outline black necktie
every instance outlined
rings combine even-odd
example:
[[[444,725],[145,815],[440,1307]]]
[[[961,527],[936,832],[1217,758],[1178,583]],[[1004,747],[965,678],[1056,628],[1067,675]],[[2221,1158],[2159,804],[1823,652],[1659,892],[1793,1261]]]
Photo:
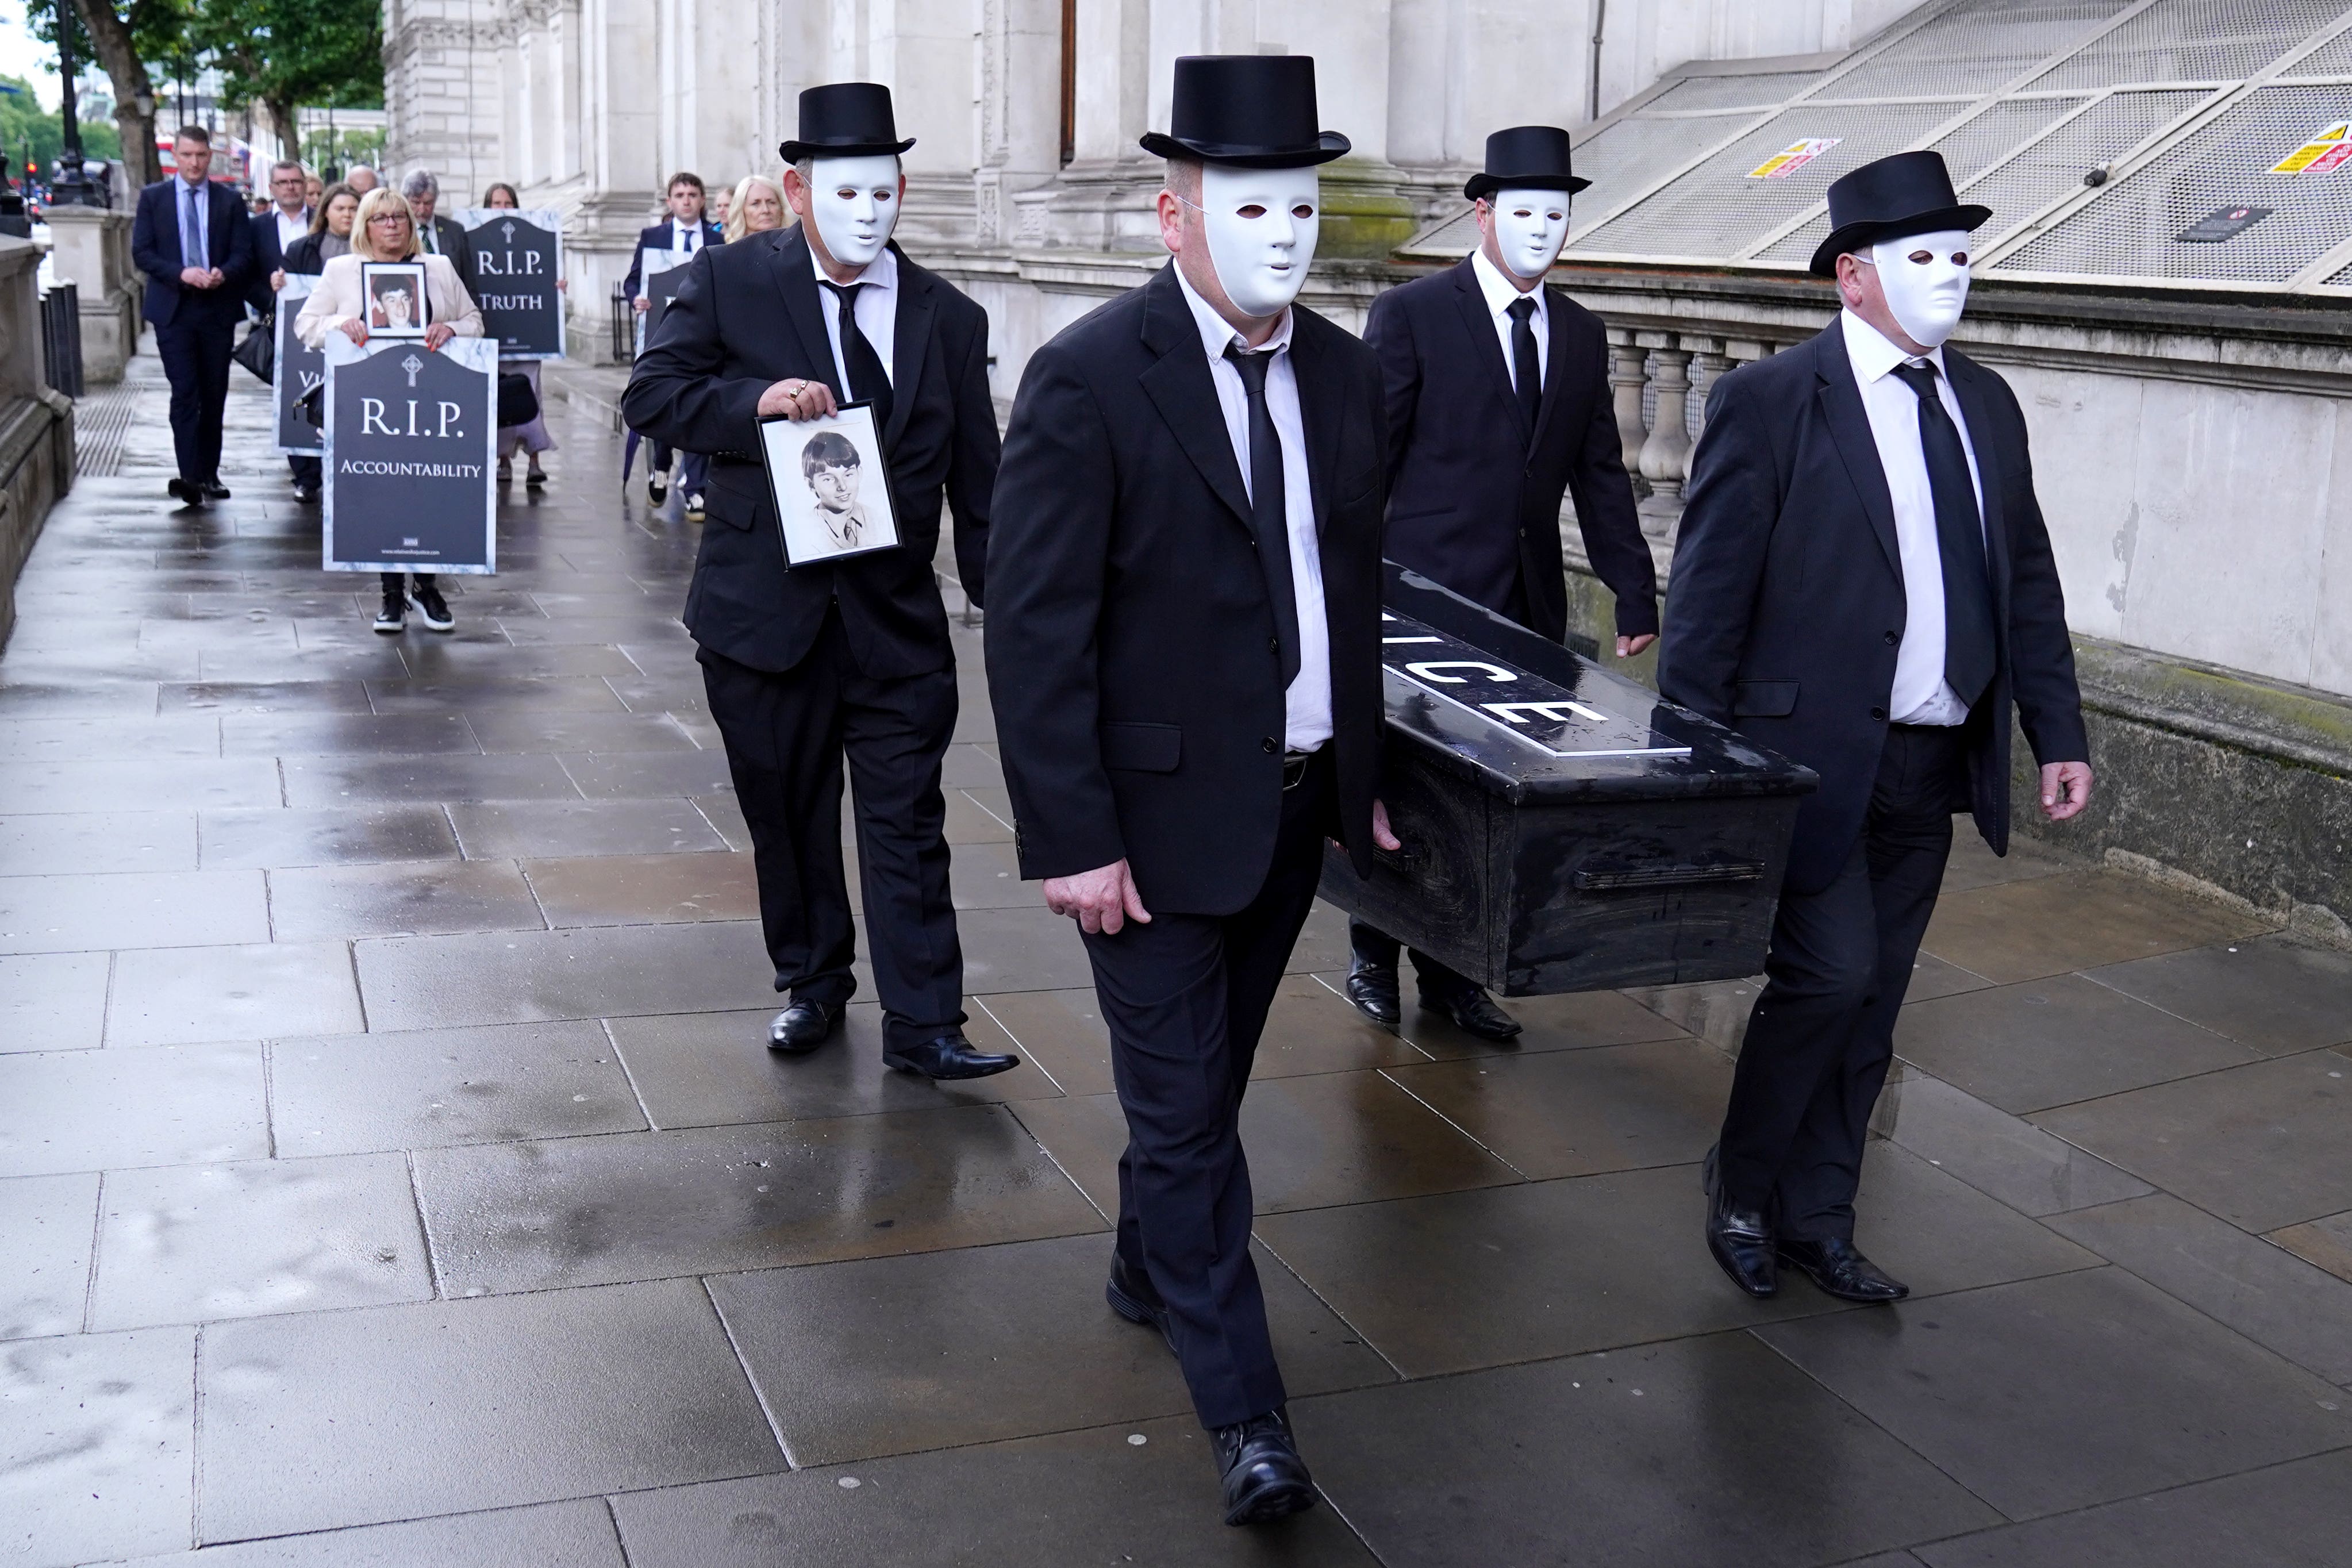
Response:
[[[1514,372],[1517,395],[1525,417],[1528,438],[1532,442],[1541,395],[1541,372],[1532,320],[1537,302],[1530,297],[1521,297],[1507,309],[1513,321],[1512,336]]]
[[[855,298],[866,284],[838,285],[828,281],[824,284],[839,297],[838,327],[842,353],[850,384],[843,390],[845,402],[863,399],[871,403],[877,432],[887,428],[892,406],[892,390],[889,378],[873,344],[859,329],[855,317]]]
[[[1290,556],[1283,451],[1265,394],[1272,353],[1250,353],[1229,343],[1224,357],[1238,372],[1246,394],[1248,416],[1248,462],[1254,531],[1276,623],[1282,686],[1286,690],[1300,668],[1300,633]]]
[[[1898,364],[1893,372],[1916,393],[1920,435],[1936,515],[1945,605],[1945,679],[1963,702],[1973,705],[1991,682],[1996,664],[1995,627],[1979,510],[1962,439],[1937,394],[1937,371],[1932,363]]]

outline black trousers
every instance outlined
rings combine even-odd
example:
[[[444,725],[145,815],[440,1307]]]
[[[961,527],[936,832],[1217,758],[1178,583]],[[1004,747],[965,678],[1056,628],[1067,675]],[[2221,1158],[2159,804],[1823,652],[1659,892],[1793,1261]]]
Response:
[[[1965,796],[1969,730],[1895,726],[1890,731],[1861,835],[1835,879],[1817,893],[1782,895],[1770,942],[1765,985],[1752,1010],[1718,1146],[1719,1179],[1737,1204],[1766,1212],[1784,1238],[1851,1240],[1867,1122],[1891,1063],[1894,1028],[1919,945],[1934,908],[1951,846],[1953,811]]]
[[[320,457],[305,455],[289,455],[288,458],[292,481],[295,485],[313,489],[319,488],[322,481],[322,460]]]
[[[764,934],[779,992],[837,1006],[853,995],[855,941],[840,829],[845,754],[855,792],[856,829],[868,945],[888,1044],[915,1045],[962,1025],[962,963],[950,887],[940,771],[958,713],[953,668],[908,677],[873,678],[856,668],[835,609],[802,663],[782,673],[755,669],[703,647],[697,654],[751,841]]]
[[[1128,922],[1118,934],[1085,936],[1103,1017],[1111,1035],[1113,1075],[1130,1135],[1119,1163],[1118,1252],[1129,1268],[1145,1275],[1171,1311],[1180,1362],[1201,1422],[1212,1427],[1238,1423],[1282,1405],[1286,1397],[1270,1342],[1262,1292],[1249,1248],[1255,1206],[1238,1119],[1257,1045],[1281,976],[1317,894],[1325,838],[1337,826],[1331,749],[1326,746],[1285,796],[1277,838],[1265,882],[1249,905],[1225,917],[1157,912],[1150,924]]]
[[[223,442],[224,408],[229,384],[234,328],[228,323],[207,317],[197,321],[178,321],[155,326],[157,350],[171,388],[169,410],[179,477],[189,481],[216,481]]]

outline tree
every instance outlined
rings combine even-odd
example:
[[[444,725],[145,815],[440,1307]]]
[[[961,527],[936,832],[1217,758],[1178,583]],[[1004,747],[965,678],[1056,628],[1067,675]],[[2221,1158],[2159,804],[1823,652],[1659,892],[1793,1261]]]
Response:
[[[80,37],[107,73],[115,97],[114,117],[126,174],[135,186],[162,177],[155,144],[153,83],[144,61],[173,55],[186,16],[186,0],[73,0],[73,10],[80,23]],[[26,14],[36,37],[54,44],[58,0],[26,0]]]
[[[210,55],[211,63],[223,72],[226,100],[263,106],[289,145],[299,142],[298,113],[303,104],[351,107],[380,104],[383,87],[382,10],[371,0],[199,0],[187,36],[189,45]]]
[[[15,176],[23,174],[22,163],[29,158],[38,172],[37,178],[45,182],[62,148],[61,115],[41,110],[29,84],[20,78],[0,75],[0,155]],[[85,124],[80,131],[85,156],[108,159],[121,156],[114,129],[107,124]]]

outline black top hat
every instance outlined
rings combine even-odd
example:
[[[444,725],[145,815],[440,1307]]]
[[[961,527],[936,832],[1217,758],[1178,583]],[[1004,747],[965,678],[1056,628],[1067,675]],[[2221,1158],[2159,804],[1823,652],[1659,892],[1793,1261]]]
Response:
[[[1175,60],[1171,132],[1150,132],[1139,138],[1143,150],[1164,158],[1188,158],[1254,168],[1289,168],[1319,164],[1345,155],[1352,145],[1343,134],[1318,130],[1313,57],[1270,55],[1181,56]]]
[[[799,95],[798,137],[780,144],[781,156],[789,163],[814,157],[849,157],[903,154],[916,143],[913,138],[900,140],[896,130],[890,90],[886,85],[865,82],[844,82],[815,86]]]
[[[1486,140],[1485,170],[1468,179],[1464,195],[1474,201],[1503,189],[1559,190],[1573,193],[1587,188],[1591,183],[1572,174],[1570,137],[1567,131],[1551,126],[1531,125],[1508,128],[1490,134]]]
[[[1932,149],[1898,153],[1862,165],[1833,182],[1827,190],[1828,213],[1832,228],[1812,257],[1811,271],[1823,277],[1836,277],[1836,257],[1888,239],[1948,230],[1972,231],[1989,220],[1992,213],[1983,205],[1958,204],[1942,155]]]

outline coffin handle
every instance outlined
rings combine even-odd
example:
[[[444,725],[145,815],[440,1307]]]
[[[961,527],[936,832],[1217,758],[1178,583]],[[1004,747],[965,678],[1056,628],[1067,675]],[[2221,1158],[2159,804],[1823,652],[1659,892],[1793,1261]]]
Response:
[[[1702,864],[1626,867],[1601,865],[1581,867],[1572,874],[1572,886],[1579,890],[1592,891],[1648,889],[1670,887],[1759,880],[1767,868],[1761,861],[1728,861]]]

